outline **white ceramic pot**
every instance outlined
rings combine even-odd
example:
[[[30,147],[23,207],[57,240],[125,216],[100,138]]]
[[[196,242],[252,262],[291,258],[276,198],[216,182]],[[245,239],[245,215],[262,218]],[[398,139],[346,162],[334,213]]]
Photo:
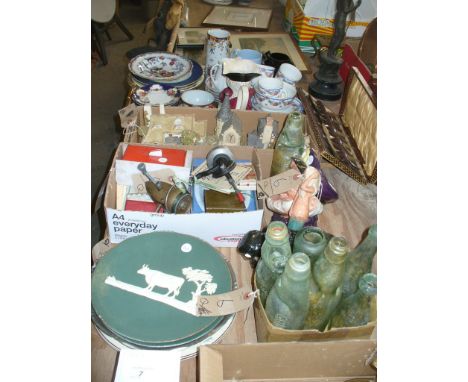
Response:
[[[208,76],[211,69],[214,65],[222,63],[223,58],[229,57],[230,41],[230,34],[228,31],[221,29],[210,29],[208,31],[206,44],[205,48],[206,56],[206,60],[205,69]]]

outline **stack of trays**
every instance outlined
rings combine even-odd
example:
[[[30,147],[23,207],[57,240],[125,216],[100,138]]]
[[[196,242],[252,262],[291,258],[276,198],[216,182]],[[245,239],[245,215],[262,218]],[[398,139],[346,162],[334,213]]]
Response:
[[[129,85],[133,87],[141,88],[148,85],[158,84],[163,85],[168,85],[173,88],[177,88],[180,92],[193,89],[203,83],[204,77],[202,67],[195,61],[175,54],[164,52],[152,52],[142,54],[135,57],[130,61],[128,66],[130,72],[128,78]]]
[[[92,277],[92,320],[99,334],[117,351],[123,348],[163,350],[180,349],[182,358],[189,358],[195,356],[200,345],[218,343],[234,319],[234,315],[222,316],[196,316],[188,312],[197,311],[194,296],[226,293],[236,288],[236,282],[232,270],[221,254],[208,244],[194,237],[172,232],[156,232],[128,239],[107,253],[97,264]]]

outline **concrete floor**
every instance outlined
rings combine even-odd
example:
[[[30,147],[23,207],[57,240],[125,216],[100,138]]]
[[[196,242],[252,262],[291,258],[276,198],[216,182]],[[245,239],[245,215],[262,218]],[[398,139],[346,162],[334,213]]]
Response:
[[[106,50],[108,57],[108,65],[104,66],[99,62],[92,67],[91,74],[92,87],[91,104],[91,151],[92,155],[91,178],[91,194],[94,201],[111,163],[113,153],[121,139],[120,121],[117,114],[118,110],[122,108],[128,91],[128,87],[126,81],[128,61],[126,57],[126,52],[131,49],[145,45],[152,32],[142,33],[147,20],[145,10],[140,1],[122,0],[120,4],[120,16],[124,24],[135,37],[131,42],[116,24],[108,30],[113,41],[105,41]],[[92,227],[91,246],[102,238],[105,231],[105,223],[104,212],[101,208],[97,214],[93,214],[91,223]]]
[[[92,124],[91,147],[92,156],[91,179],[91,193],[94,201],[110,165],[113,153],[121,139],[121,132],[120,123],[117,113],[124,105],[128,89],[126,81],[128,72],[126,52],[134,48],[146,46],[148,38],[153,37],[153,31],[151,27],[146,33],[142,32],[148,20],[148,14],[155,14],[148,11],[143,0],[121,0],[119,14],[124,24],[135,37],[130,42],[117,25],[113,25],[109,30],[112,40],[105,42],[108,59],[108,65],[104,66],[99,62],[92,66],[91,75],[92,86],[91,109]],[[284,9],[279,0],[252,0],[251,7],[269,8],[273,10],[269,32],[283,32],[281,25]],[[192,27],[199,26],[213,6],[198,0],[186,0],[189,10],[188,26]],[[91,223],[92,227],[91,242],[91,247],[104,236],[106,225],[103,208],[93,215]]]

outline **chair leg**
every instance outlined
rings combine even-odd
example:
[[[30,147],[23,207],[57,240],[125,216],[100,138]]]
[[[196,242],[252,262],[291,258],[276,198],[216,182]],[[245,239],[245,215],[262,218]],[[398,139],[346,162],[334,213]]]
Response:
[[[106,26],[106,29],[104,31],[109,41],[112,41],[112,39]]]
[[[133,36],[130,32],[124,25],[121,20],[119,16],[117,14],[113,16],[116,23],[120,28],[127,36],[129,40],[133,40],[134,37]]]
[[[102,31],[92,20],[92,31],[94,35],[96,40],[98,53],[102,61],[103,65],[107,65],[108,62],[105,48],[104,43],[101,36]]]

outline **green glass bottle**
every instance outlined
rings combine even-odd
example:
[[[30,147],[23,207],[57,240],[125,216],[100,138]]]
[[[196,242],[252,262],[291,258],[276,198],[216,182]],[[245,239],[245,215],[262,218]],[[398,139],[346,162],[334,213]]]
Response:
[[[377,251],[377,225],[375,224],[369,228],[366,238],[353,250],[349,252],[345,262],[345,271],[342,288],[343,290],[343,299],[353,294],[357,291],[360,277],[365,274],[371,272],[373,259]]]
[[[366,325],[369,321],[371,313],[371,299],[377,292],[377,278],[375,274],[371,273],[366,273],[359,280],[358,288],[357,292],[343,300],[331,321],[331,327],[352,327]]]
[[[289,235],[287,227],[283,222],[277,221],[269,224],[266,233],[264,242],[261,248],[261,257],[256,268],[256,283],[257,287],[260,291],[260,299],[264,307],[269,293],[279,275],[283,273],[286,264],[291,255],[291,247],[289,241]]]
[[[311,284],[309,296],[309,311],[305,323],[305,329],[316,329],[322,331],[325,329],[331,317],[342,298],[342,292],[341,285],[343,280],[345,259],[348,252],[348,245],[346,240],[341,237],[333,237],[328,244],[323,252],[316,261],[313,268]]]
[[[308,256],[302,253],[294,253],[288,261],[283,273],[277,280],[268,296],[266,303],[266,313],[269,320],[274,326],[286,329],[302,329],[309,309],[309,293],[311,276],[310,263]]]
[[[315,282],[322,293],[331,294],[335,294],[337,288],[341,286],[343,281],[345,261],[348,251],[348,244],[345,238],[341,237],[333,237],[329,242],[322,255],[321,254],[314,265],[313,274]]]
[[[271,176],[279,174],[289,169],[291,161],[293,157],[301,158],[303,156],[305,149],[305,140],[303,131],[304,127],[304,116],[298,112],[292,112],[288,117],[282,130],[277,140],[274,151],[271,169]]]
[[[295,237],[293,247],[293,253],[298,252],[304,253],[309,256],[311,263],[311,267],[313,268],[315,262],[318,258],[323,252],[328,242],[330,237],[318,227],[306,227],[299,231]]]

